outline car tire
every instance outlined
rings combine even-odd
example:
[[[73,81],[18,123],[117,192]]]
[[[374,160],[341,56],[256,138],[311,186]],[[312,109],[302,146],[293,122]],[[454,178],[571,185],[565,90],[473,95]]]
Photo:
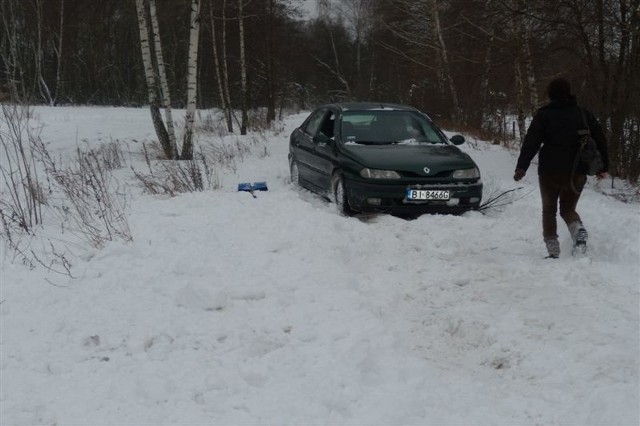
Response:
[[[290,182],[295,186],[300,186],[299,171],[298,165],[296,161],[293,159],[291,160],[290,169]]]
[[[333,199],[336,205],[338,210],[341,214],[349,216],[353,214],[353,210],[350,208],[347,195],[347,190],[342,175],[336,173],[332,179]]]

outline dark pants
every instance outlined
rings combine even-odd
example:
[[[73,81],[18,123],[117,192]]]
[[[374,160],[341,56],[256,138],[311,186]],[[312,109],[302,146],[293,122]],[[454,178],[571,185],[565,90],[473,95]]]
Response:
[[[565,174],[546,174],[539,176],[539,183],[542,202],[542,216],[543,236],[545,240],[550,239],[557,238],[557,227],[556,216],[558,208],[558,201],[560,208],[560,215],[567,225],[569,225],[574,222],[581,222],[580,217],[576,211],[576,207],[580,197],[581,192],[586,182],[586,175],[580,174],[573,175],[573,189],[571,183],[571,175]]]

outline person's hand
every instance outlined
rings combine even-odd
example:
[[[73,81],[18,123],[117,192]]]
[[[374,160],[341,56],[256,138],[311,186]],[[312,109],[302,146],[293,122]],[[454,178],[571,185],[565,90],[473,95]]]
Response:
[[[513,177],[515,181],[519,181],[525,176],[526,172],[525,170],[520,169],[516,169],[516,170]]]
[[[609,174],[605,171],[604,171],[596,174],[596,179],[599,180],[606,178],[608,175]]]

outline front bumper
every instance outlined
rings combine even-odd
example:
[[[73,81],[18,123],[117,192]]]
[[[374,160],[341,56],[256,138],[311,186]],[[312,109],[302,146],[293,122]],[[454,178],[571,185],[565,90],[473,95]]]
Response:
[[[482,197],[482,182],[448,182],[410,183],[406,182],[400,183],[385,181],[377,182],[347,179],[345,183],[349,204],[352,209],[359,212],[374,213],[386,213],[398,215],[412,215],[428,213],[461,213],[479,208]],[[446,201],[437,200],[429,201],[405,201],[405,197],[407,188],[437,190],[450,190],[450,200]]]

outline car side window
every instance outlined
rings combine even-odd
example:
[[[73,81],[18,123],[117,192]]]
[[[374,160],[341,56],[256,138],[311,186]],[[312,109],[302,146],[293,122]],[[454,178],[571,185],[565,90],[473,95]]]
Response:
[[[330,139],[333,139],[335,135],[335,114],[331,111],[329,111],[324,118],[324,119],[320,128],[320,132]]]
[[[304,132],[312,136],[316,135],[320,127],[323,122],[324,115],[326,111],[324,110],[319,110],[314,113],[307,122],[304,128]]]

